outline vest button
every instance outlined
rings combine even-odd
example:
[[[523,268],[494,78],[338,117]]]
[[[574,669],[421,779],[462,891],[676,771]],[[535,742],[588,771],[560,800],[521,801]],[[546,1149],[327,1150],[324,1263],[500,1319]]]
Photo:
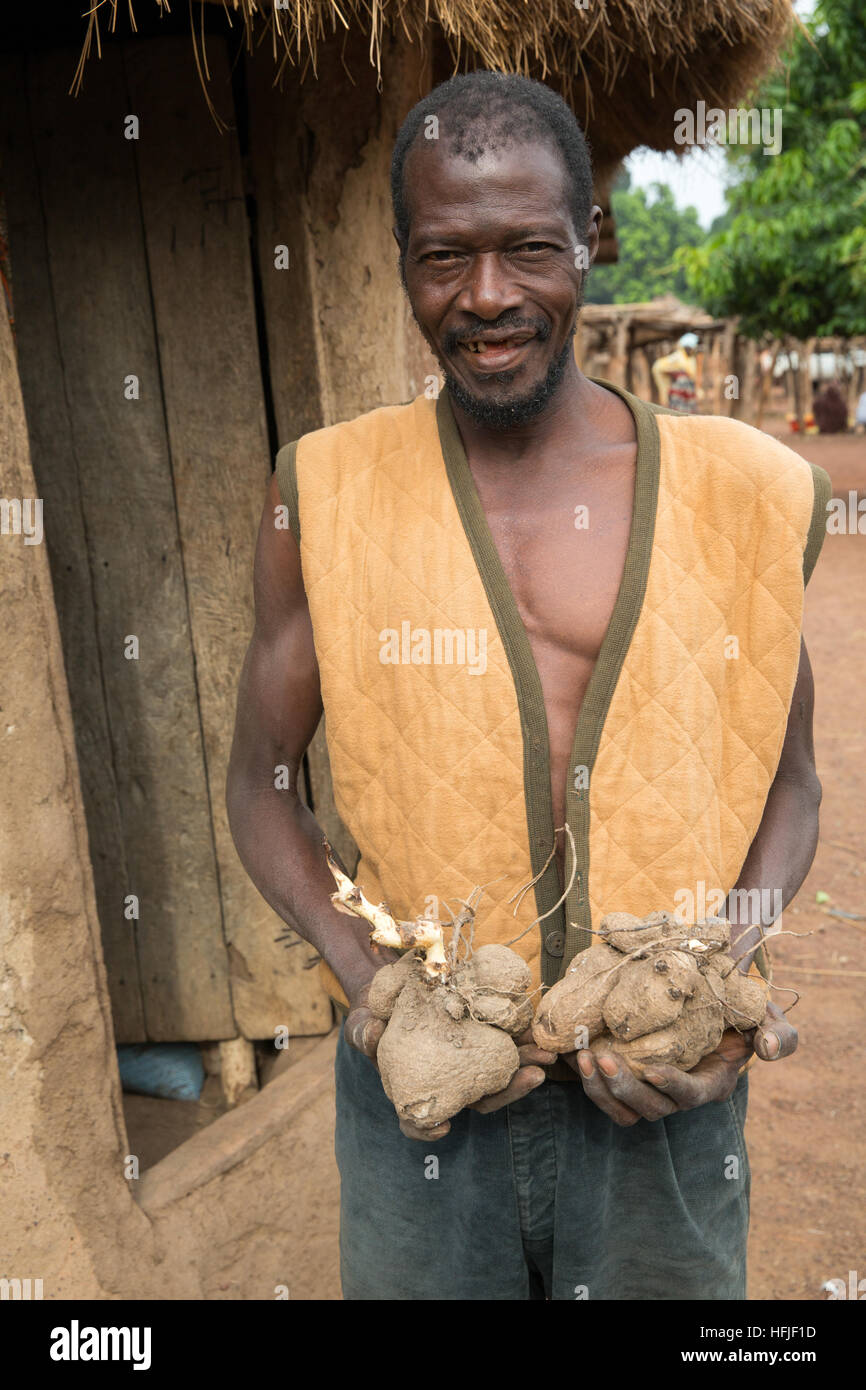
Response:
[[[549,933],[545,940],[546,949],[549,955],[556,957],[562,957],[564,952],[565,938],[563,931],[556,930]]]

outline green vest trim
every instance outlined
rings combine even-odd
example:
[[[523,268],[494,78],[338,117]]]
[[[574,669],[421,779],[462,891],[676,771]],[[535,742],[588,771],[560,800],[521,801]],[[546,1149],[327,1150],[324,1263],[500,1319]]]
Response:
[[[534,888],[541,940],[541,976],[546,986],[555,983],[576,953],[592,944],[590,907],[586,887],[589,868],[589,802],[587,788],[576,789],[572,781],[566,791],[566,815],[575,840],[576,878],[564,905],[552,911],[561,894],[555,860],[541,873],[554,842],[548,731],[542,686],[529,641],[478,495],[446,389],[437,401],[437,421],[444,461],[456,506],[481,577],[511,667],[520,713],[524,745],[524,784],[533,874],[542,874]],[[606,715],[642,607],[652,551],[659,482],[660,444],[653,409],[630,393],[601,379],[595,382],[619,395],[629,407],[636,425],[637,448],[633,513],[623,575],[611,619],[581,706],[572,749],[571,768],[585,767],[590,779]],[[566,882],[574,867],[566,861]]]

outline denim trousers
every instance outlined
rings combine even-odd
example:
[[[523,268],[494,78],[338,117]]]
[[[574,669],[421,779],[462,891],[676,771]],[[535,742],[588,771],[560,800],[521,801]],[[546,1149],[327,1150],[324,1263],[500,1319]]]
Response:
[[[743,1073],[731,1098],[659,1120],[619,1127],[586,1097],[579,1082],[547,1080],[523,1099],[488,1115],[467,1109],[454,1118],[447,1137],[427,1143],[404,1137],[372,1060],[347,1045],[341,1028],[336,1057],[336,1155],[341,1177],[341,1269],[343,1297],[348,1300],[744,1300],[750,1173],[744,1138],[748,1077]]]

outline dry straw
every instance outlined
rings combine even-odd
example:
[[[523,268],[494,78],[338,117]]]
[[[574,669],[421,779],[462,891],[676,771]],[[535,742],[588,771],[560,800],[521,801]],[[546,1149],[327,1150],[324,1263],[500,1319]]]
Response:
[[[279,73],[289,64],[315,72],[318,47],[358,27],[369,36],[369,58],[381,79],[388,35],[402,34],[412,42],[425,42],[436,30],[444,37],[455,71],[477,67],[526,73],[559,88],[591,135],[597,169],[614,165],[640,143],[661,150],[674,148],[674,109],[695,107],[698,100],[725,109],[744,101],[776,56],[796,17],[790,0],[588,0],[584,9],[572,0],[289,0],[285,8],[276,9],[273,0],[206,0],[209,5],[221,4],[230,28],[242,23],[246,48],[269,47]],[[100,50],[100,23],[113,32],[119,9],[136,28],[133,0],[95,0],[85,15],[87,28],[72,90],[79,90],[89,55]],[[207,96],[208,73],[204,36],[204,0],[176,0],[178,7],[188,6],[196,65]],[[147,0],[165,14],[171,10],[169,0]]]

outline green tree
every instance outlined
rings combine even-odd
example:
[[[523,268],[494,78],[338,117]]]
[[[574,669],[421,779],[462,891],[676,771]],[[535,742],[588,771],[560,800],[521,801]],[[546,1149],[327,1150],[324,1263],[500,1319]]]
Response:
[[[619,262],[614,265],[603,265],[593,269],[587,280],[586,301],[590,303],[622,303],[647,301],[664,294],[673,294],[688,299],[688,288],[684,270],[674,263],[674,255],[679,246],[697,247],[706,237],[694,208],[678,209],[670,188],[662,183],[653,183],[651,193],[643,188],[631,189],[626,178],[614,185],[612,204],[619,244]]]
[[[727,155],[737,179],[727,191],[730,216],[702,246],[681,248],[674,259],[686,273],[691,296],[716,317],[740,315],[741,331],[755,338],[768,331],[779,337],[850,336],[866,333],[866,29],[862,0],[820,0],[805,33],[797,33],[782,69],[764,83],[754,100],[756,107],[782,110],[782,152],[766,157],[759,148],[728,147]]]

